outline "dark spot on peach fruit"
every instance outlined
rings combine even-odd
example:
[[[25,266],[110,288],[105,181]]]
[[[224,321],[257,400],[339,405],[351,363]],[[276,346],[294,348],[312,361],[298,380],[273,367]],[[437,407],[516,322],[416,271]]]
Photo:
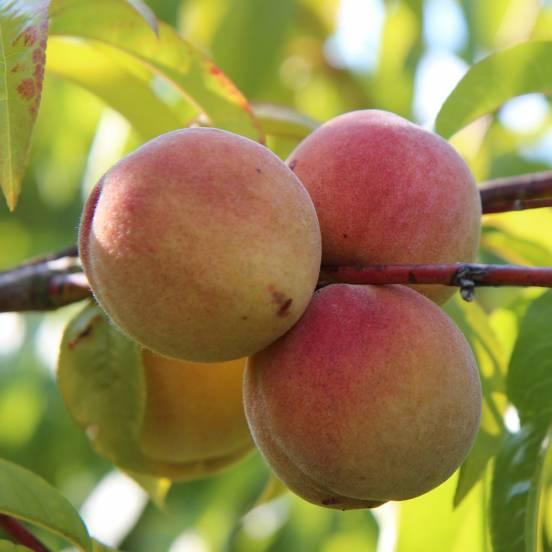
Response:
[[[288,297],[283,293],[275,289],[271,284],[268,289],[272,296],[272,302],[278,306],[277,315],[281,317],[286,317],[289,313],[290,307],[294,299]]]
[[[293,159],[289,164],[289,168],[293,171],[295,168],[297,164],[297,160],[295,159]]]

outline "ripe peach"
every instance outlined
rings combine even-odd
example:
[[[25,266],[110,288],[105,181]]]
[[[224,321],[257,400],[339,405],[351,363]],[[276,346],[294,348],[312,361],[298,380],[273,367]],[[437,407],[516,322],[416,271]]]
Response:
[[[472,353],[462,334],[439,307],[420,294],[404,286],[366,286],[332,285],[318,291],[300,321],[284,336],[267,348],[251,357],[245,374],[244,395],[246,414],[254,440],[274,472],[293,491],[314,504],[343,509],[377,506],[388,500],[403,500],[425,493],[447,479],[465,458],[477,433],[481,407],[481,388]]]
[[[470,170],[453,148],[439,136],[423,129],[394,114],[376,110],[365,110],[344,114],[324,124],[301,142],[288,159],[289,166],[301,180],[313,199],[321,225],[323,248],[322,265],[446,263],[472,262],[475,258],[479,243],[481,210],[480,197]],[[437,303],[442,303],[452,295],[454,288],[433,285],[416,288]]]
[[[119,162],[100,180],[87,202],[81,223],[79,243],[82,262],[95,296],[114,322],[130,336],[148,348],[162,355],[199,362],[216,362],[243,357],[263,348],[288,330],[299,318],[308,304],[318,278],[321,251],[320,232],[315,210],[307,192],[288,167],[266,148],[248,139],[217,129],[195,128],[170,132],[156,138]]]
[[[242,359],[216,364],[201,365],[162,357],[142,348],[110,324],[96,304],[85,308],[67,327],[61,344],[58,371],[58,383],[61,394],[71,415],[88,434],[96,451],[123,469],[174,480],[186,480],[209,475],[241,459],[254,448],[243,410],[242,383],[246,360]]]

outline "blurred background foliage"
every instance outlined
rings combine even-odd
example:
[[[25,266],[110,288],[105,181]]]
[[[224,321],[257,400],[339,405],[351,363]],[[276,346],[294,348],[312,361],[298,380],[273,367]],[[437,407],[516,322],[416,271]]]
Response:
[[[535,289],[478,289],[478,307],[452,302],[447,309],[468,336],[478,358],[486,391],[483,429],[476,448],[460,474],[424,497],[370,511],[336,512],[315,507],[288,494],[253,508],[270,475],[257,453],[216,477],[172,486],[163,510],[147,500],[144,490],[93,453],[86,438],[68,416],[54,383],[57,348],[65,322],[76,312],[73,306],[51,314],[0,314],[0,455],[40,474],[62,491],[81,511],[93,535],[124,550],[186,552],[233,550],[238,551],[407,552],[443,550],[476,552],[491,550],[489,498],[493,491],[491,458],[519,427],[515,398],[506,399],[507,386],[526,385],[518,371],[507,376],[506,369],[530,303],[543,292]],[[148,0],[155,14],[215,61],[260,112],[269,104],[290,107],[318,123],[349,110],[368,108],[388,109],[430,127],[441,105],[468,67],[492,52],[528,39],[552,40],[552,2],[532,0],[278,0]],[[141,143],[154,126],[143,113],[144,125],[138,128],[104,102],[105,98],[139,114],[141,96],[133,93],[133,71],[114,77],[100,57],[122,56],[99,46],[90,58],[83,43],[80,50],[64,48],[63,38],[57,40],[48,59],[42,100],[20,202],[14,214],[0,204],[0,271],[29,258],[74,244],[83,200],[99,176],[123,155]],[[479,181],[552,168],[552,116],[549,97],[536,93],[510,100],[494,113],[466,127],[450,140],[467,160]],[[552,265],[552,210],[541,210],[485,216],[480,261],[535,265]],[[197,116],[197,110],[152,76],[155,93],[166,100],[170,109],[167,125],[182,126]],[[544,508],[550,501],[550,461],[543,463],[539,548],[547,551],[552,533],[552,508]],[[299,139],[293,132],[268,137],[269,146],[284,158]],[[101,85],[100,97],[77,84],[88,80]],[[541,374],[541,385],[551,384],[551,375]],[[507,480],[501,488],[516,493]],[[500,460],[509,470],[507,455]]]

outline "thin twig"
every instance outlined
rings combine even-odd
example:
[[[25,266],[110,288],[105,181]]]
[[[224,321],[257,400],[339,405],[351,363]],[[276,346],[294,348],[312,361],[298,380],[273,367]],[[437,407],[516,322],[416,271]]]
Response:
[[[25,546],[34,552],[49,552],[49,549],[42,544],[24,525],[14,518],[4,514],[0,514],[0,527],[17,543]]]
[[[421,264],[403,265],[331,266],[323,266],[320,279],[321,284],[334,283],[369,284],[435,284],[460,287],[464,298],[470,301],[474,286],[523,286],[552,287],[552,267],[532,267],[509,265],[493,265],[461,263],[451,264],[425,265]]]

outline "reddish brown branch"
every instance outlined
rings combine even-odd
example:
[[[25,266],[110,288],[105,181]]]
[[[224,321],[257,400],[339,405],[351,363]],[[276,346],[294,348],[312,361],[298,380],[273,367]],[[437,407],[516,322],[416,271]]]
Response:
[[[492,180],[482,183],[480,190],[483,213],[492,213],[552,206],[552,171],[529,174]]]
[[[4,514],[0,514],[0,527],[17,543],[25,546],[35,552],[49,552],[49,549],[42,544],[24,525],[12,517]]]
[[[320,279],[320,283],[384,284],[436,284],[461,287],[462,295],[466,300],[470,300],[474,286],[523,286],[552,287],[552,267],[531,267],[508,265],[461,264],[421,265],[378,265],[356,266],[323,266]]]
[[[57,255],[52,255],[40,260],[35,260],[8,271],[0,272],[0,312],[8,312],[43,311],[56,309],[60,307],[83,299],[91,295],[87,280],[82,272],[77,257],[61,257]]]

